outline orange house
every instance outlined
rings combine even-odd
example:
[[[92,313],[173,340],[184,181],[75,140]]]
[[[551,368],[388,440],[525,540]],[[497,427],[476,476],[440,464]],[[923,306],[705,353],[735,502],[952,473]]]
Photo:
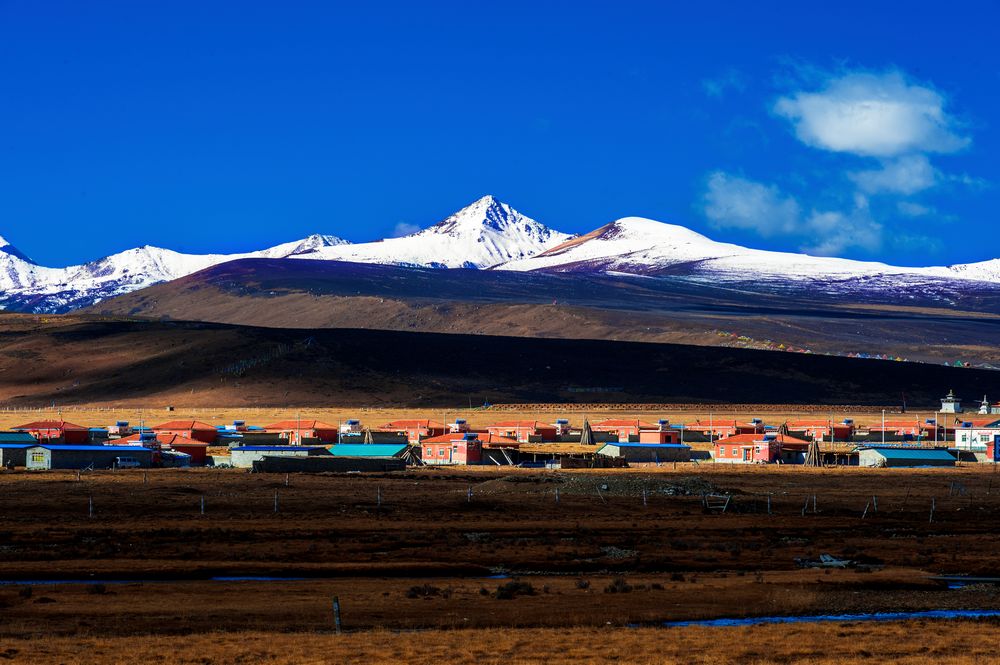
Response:
[[[630,436],[638,436],[642,430],[651,431],[655,431],[660,429],[659,425],[639,420],[610,419],[591,424],[592,430],[596,432],[616,433],[620,442],[628,442]]]
[[[799,420],[786,423],[787,429],[793,432],[801,432],[807,437],[817,440],[830,441],[831,431],[835,441],[849,441],[855,432],[855,426],[851,420],[839,423],[833,423],[828,420]]]
[[[739,434],[717,440],[714,444],[713,456],[716,463],[743,464],[759,464],[774,463],[780,458],[783,446],[787,445],[797,449],[801,446],[807,447],[810,442],[785,435],[768,433],[766,434]]]
[[[396,420],[378,427],[379,431],[390,432],[406,436],[409,443],[416,444],[422,440],[429,437],[436,437],[444,434],[448,431],[448,427],[441,423],[430,420]]]
[[[218,430],[213,426],[203,422],[191,420],[184,421],[171,421],[151,428],[156,434],[158,438],[162,435],[166,436],[171,435],[178,435],[186,438],[211,444],[217,440],[218,434]]]
[[[208,443],[198,441],[175,434],[157,434],[155,440],[161,447],[190,455],[192,465],[202,466],[206,463]],[[124,438],[120,441],[130,443],[141,442],[146,443],[141,434],[135,434]]]
[[[89,432],[88,428],[61,420],[43,420],[24,424],[11,429],[27,432],[33,436],[41,443],[87,444],[89,440]]]
[[[457,433],[426,439],[421,444],[421,458],[424,463],[430,465],[459,465],[478,464],[482,462],[482,450],[483,444],[476,433],[470,432]]]
[[[710,431],[714,438],[722,438],[742,434],[764,434],[765,426],[761,419],[753,419],[750,423],[733,420],[712,419],[708,421],[698,420],[684,426],[685,430],[700,432],[708,436]]]
[[[297,419],[277,422],[265,427],[265,431],[279,434],[280,438],[287,439],[291,445],[300,445],[304,439],[316,439],[323,443],[336,443],[340,440],[338,426],[315,420],[305,420]]]
[[[516,421],[502,421],[486,427],[488,433],[497,436],[513,439],[521,443],[526,443],[530,441],[556,441],[557,425],[534,421]]]

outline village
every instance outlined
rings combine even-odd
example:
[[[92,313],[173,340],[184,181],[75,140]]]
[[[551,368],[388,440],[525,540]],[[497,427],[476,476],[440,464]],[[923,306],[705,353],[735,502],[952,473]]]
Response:
[[[262,472],[382,472],[403,470],[409,466],[473,466],[569,469],[643,467],[675,463],[887,467],[953,466],[958,463],[997,463],[1000,459],[1000,405],[984,399],[975,414],[967,414],[951,390],[930,418],[897,414],[861,426],[851,418],[765,420],[712,417],[679,423],[659,418],[655,423],[639,418],[611,418],[573,423],[568,418],[496,420],[475,426],[462,417],[447,423],[426,418],[367,423],[352,417],[336,423],[298,417],[262,425],[249,424],[243,419],[220,425],[194,420],[172,420],[150,426],[120,420],[107,427],[87,427],[63,420],[41,420],[20,424],[0,432],[0,468],[95,470],[164,467],[230,467]]]

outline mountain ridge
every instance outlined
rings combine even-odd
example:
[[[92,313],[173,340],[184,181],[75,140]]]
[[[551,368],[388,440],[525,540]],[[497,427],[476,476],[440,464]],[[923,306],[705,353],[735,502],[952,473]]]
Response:
[[[933,291],[946,301],[962,298],[962,291],[978,289],[969,282],[1000,286],[1000,259],[951,266],[903,267],[876,262],[756,249],[719,241],[682,226],[640,217],[624,217],[578,237],[560,232],[524,215],[489,194],[435,224],[404,236],[354,244],[335,236],[317,234],[257,251],[234,254],[188,254],[148,245],[119,252],[88,263],[62,268],[40,266],[0,236],[0,308],[16,311],[39,312],[65,312],[95,304],[103,300],[183,277],[221,263],[250,258],[283,259],[311,259],[413,267],[591,274],[624,274],[642,277],[682,277],[694,280],[739,284],[765,284],[774,289],[791,288],[793,284],[807,282],[826,292],[849,291],[855,295],[887,290]]]

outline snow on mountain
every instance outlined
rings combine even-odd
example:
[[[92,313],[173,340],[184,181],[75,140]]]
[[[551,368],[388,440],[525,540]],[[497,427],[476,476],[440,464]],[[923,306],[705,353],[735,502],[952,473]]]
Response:
[[[260,251],[236,254],[187,254],[152,246],[145,246],[128,250],[84,264],[62,268],[49,268],[36,265],[10,244],[0,239],[0,307],[38,312],[57,312],[89,305],[104,299],[184,276],[221,263],[244,258],[285,258],[331,246],[347,244],[344,240],[332,236],[312,235],[302,240],[286,243]]]
[[[1000,259],[993,259],[975,263],[953,265],[948,268],[955,276],[965,279],[1000,283]]]
[[[491,196],[485,196],[432,227],[405,236],[354,245],[333,236],[316,235],[255,252],[236,254],[186,254],[151,246],[135,248],[85,264],[61,268],[40,267],[0,236],[0,308],[38,312],[60,312],[90,305],[104,299],[191,274],[214,265],[242,258],[300,258],[443,268],[488,268],[513,271],[597,272],[652,276],[672,275],[699,281],[758,283],[764,288],[785,288],[805,285],[832,293],[874,291],[893,289],[916,293],[923,289],[940,299],[958,299],[970,288],[996,288],[1000,283],[1000,259],[945,267],[899,267],[881,263],[753,249],[713,240],[684,227],[636,217],[622,218],[583,236],[570,237],[529,218]]]
[[[717,242],[684,227],[637,217],[619,219],[584,236],[577,237],[536,256],[498,266],[502,270],[526,271],[543,270],[562,272],[594,271],[626,273],[644,275],[684,274],[736,281],[755,279],[795,280],[810,279],[845,279],[890,276],[905,276],[909,278],[953,278],[958,276],[953,269],[940,267],[922,268],[897,267],[882,263],[752,249],[733,244]]]
[[[485,196],[435,225],[409,235],[374,242],[325,247],[299,257],[304,258],[445,268],[486,268],[510,261],[527,258],[563,242],[570,237],[523,215],[491,196]]]

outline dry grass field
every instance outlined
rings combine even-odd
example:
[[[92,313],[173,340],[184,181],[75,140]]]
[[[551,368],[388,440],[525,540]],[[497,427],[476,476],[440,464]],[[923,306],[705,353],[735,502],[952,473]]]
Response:
[[[0,656],[21,662],[301,663],[316,662],[613,662],[674,663],[991,662],[991,642],[973,637],[996,629],[997,620],[866,624],[856,622],[740,628],[653,628],[670,620],[1000,607],[1000,590],[989,583],[952,589],[933,575],[995,575],[1000,559],[995,543],[1000,484],[992,467],[894,470],[733,467],[684,464],[642,470],[558,472],[510,469],[423,469],[399,474],[270,476],[233,470],[169,470],[101,472],[0,472],[0,636]],[[856,560],[860,568],[828,570],[799,567],[795,562],[825,553]],[[723,515],[702,509],[701,491],[732,493],[732,508]],[[332,636],[331,599],[342,601],[345,636]],[[862,514],[875,496],[879,507]]]
[[[0,647],[0,657],[40,665],[102,663],[124,665],[141,662],[168,665],[217,665],[230,664],[316,665],[326,663],[410,663],[414,665],[460,664],[467,665],[558,665],[582,663],[633,663],[643,665],[713,665],[724,662],[745,665],[783,664],[824,665],[889,662],[904,665],[952,664],[957,665],[985,665],[998,662],[994,641],[987,636],[998,625],[973,622],[920,622],[908,623],[862,624],[858,623],[724,628],[634,629],[601,628],[429,631],[409,634],[382,630],[340,635],[261,632],[215,633],[182,637],[148,637],[143,639],[91,637],[26,640]]]
[[[768,424],[779,424],[786,421],[812,419],[839,421],[850,417],[863,426],[880,422],[881,409],[873,407],[834,408],[785,405],[717,405],[710,408],[703,405],[672,405],[656,410],[637,405],[608,406],[600,405],[587,406],[567,404],[558,406],[532,405],[486,409],[457,406],[450,408],[385,408],[313,407],[286,408],[250,407],[177,407],[170,412],[163,405],[133,406],[78,405],[55,408],[0,408],[0,428],[10,428],[33,420],[62,419],[84,426],[105,427],[119,420],[150,426],[171,420],[197,419],[215,425],[231,424],[236,419],[246,420],[248,424],[264,426],[280,420],[313,419],[335,424],[350,418],[361,418],[363,425],[375,427],[395,419],[430,419],[447,423],[463,417],[474,427],[483,427],[497,421],[518,419],[550,422],[559,417],[568,417],[573,425],[580,425],[585,417],[594,422],[607,418],[640,419],[654,423],[662,417],[674,423],[716,420],[737,420],[744,422],[755,417],[763,418]],[[887,418],[917,420],[934,419],[933,409],[911,409],[907,414],[900,414],[898,407],[888,407]],[[941,413],[940,420],[944,424],[948,417]]]

